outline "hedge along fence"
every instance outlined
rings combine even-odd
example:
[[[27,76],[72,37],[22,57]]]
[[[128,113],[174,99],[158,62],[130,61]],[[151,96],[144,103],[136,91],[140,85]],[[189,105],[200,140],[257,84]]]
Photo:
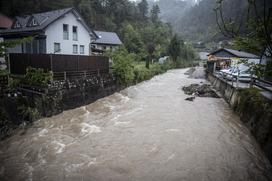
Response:
[[[92,56],[70,55],[48,54],[19,54],[13,53],[9,55],[9,59],[10,73],[14,75],[21,75],[25,74],[28,67],[38,68],[42,68],[46,71],[52,71],[53,73],[64,72],[74,72],[91,71],[95,71],[99,70],[104,71],[109,71],[109,58],[104,56]]]

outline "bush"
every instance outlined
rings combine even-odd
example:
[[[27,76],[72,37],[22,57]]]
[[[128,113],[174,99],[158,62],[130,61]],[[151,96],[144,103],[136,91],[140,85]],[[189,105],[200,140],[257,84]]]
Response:
[[[136,83],[149,79],[151,77],[150,72],[145,66],[144,64],[136,64],[134,67],[134,83]]]
[[[24,77],[22,81],[22,83],[29,85],[36,86],[47,86],[53,79],[52,73],[50,72],[46,72],[42,69],[38,68],[38,69],[30,67],[26,69],[26,75]]]
[[[121,85],[127,86],[132,84],[134,79],[134,73],[133,62],[135,59],[135,55],[133,54],[129,54],[124,48],[120,48],[120,49],[112,53],[111,56],[113,60],[113,72],[116,78],[118,84]]]
[[[4,76],[9,74],[8,70],[4,69],[5,70],[0,70],[0,76]]]

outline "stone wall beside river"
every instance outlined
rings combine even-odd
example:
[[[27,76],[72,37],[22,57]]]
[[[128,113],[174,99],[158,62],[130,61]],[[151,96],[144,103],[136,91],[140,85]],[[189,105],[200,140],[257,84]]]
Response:
[[[211,74],[208,74],[207,77],[212,84],[215,89],[219,91],[224,98],[239,115],[242,122],[246,125],[258,142],[262,148],[271,163],[272,161],[272,101],[268,99],[261,95],[259,90],[255,89],[237,89],[231,85],[220,79]]]

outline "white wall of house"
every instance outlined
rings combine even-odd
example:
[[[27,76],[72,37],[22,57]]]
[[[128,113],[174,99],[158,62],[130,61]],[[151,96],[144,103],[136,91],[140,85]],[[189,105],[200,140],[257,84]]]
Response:
[[[54,43],[60,43],[60,51],[55,54],[66,54],[75,55],[75,53],[73,53],[73,45],[77,45],[78,49],[78,55],[89,55],[89,47],[91,42],[91,38],[89,33],[86,28],[82,25],[80,21],[78,21],[76,16],[71,12],[67,14],[62,18],[61,18],[47,27],[45,31],[45,35],[47,36],[46,41],[46,46],[47,52],[45,53],[55,53],[54,46]],[[63,35],[63,24],[68,24],[69,35],[69,39],[68,40],[64,40]],[[77,27],[78,40],[76,41],[73,40],[73,34],[72,27],[77,25],[78,29]],[[84,54],[80,54],[80,45],[85,47],[84,48]]]

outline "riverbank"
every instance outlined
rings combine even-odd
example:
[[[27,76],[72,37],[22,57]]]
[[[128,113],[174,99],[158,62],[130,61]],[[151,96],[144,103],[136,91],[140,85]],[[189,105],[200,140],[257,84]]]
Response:
[[[211,83],[216,90],[219,91],[222,96],[230,105],[235,112],[239,115],[241,120],[247,127],[260,145],[262,149],[270,161],[272,163],[272,101],[261,94],[257,88],[249,88],[245,89],[237,88],[223,80],[207,72],[207,78]]]

